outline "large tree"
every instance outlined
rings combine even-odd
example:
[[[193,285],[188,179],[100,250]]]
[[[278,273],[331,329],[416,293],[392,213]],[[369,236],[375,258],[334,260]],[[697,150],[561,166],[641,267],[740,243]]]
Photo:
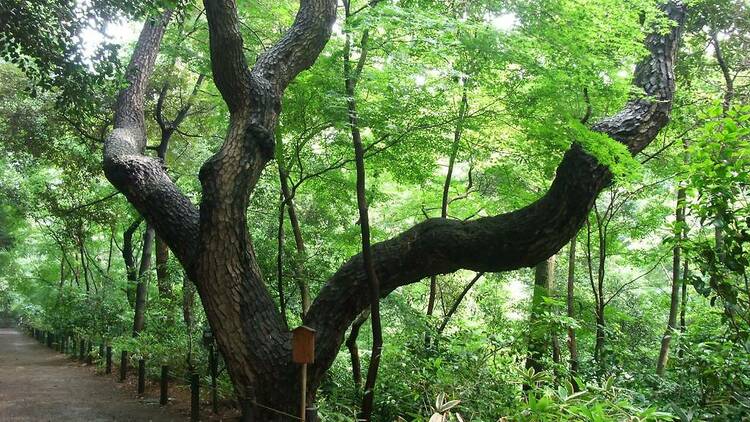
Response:
[[[209,29],[213,78],[231,114],[223,146],[201,168],[202,199],[198,207],[182,194],[167,174],[161,162],[144,154],[146,143],[144,95],[171,11],[146,21],[126,72],[127,84],[117,99],[114,128],[105,141],[104,168],[107,178],[131,202],[175,254],[196,286],[247,418],[255,420],[286,420],[281,412],[294,414],[298,408],[299,369],[291,360],[291,336],[267,289],[248,232],[248,201],[267,163],[273,159],[274,141],[284,90],[299,73],[312,65],[329,39],[336,14],[337,0],[302,0],[296,19],[284,36],[261,54],[251,69],[246,62],[235,0],[204,0]],[[477,271],[505,271],[532,266],[550,257],[571,240],[585,220],[599,192],[614,180],[611,171],[573,139],[573,145],[564,155],[549,191],[536,202],[513,212],[463,222],[433,217],[389,240],[372,245],[373,266],[381,285],[381,297],[404,285],[435,275],[466,269]],[[632,155],[645,148],[668,121],[674,90],[673,68],[684,8],[681,2],[671,2],[663,7],[666,15],[678,24],[646,38],[647,56],[635,69],[634,84],[644,92],[631,98],[620,112],[594,125],[592,129],[622,143]],[[350,258],[327,282],[304,317],[304,324],[316,329],[316,359],[308,379],[308,399],[313,402],[317,387],[338,353],[347,327],[369,305],[367,277],[361,254]]]

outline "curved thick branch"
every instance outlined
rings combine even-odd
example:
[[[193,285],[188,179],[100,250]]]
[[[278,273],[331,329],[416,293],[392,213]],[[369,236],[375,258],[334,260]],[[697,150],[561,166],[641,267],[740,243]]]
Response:
[[[213,77],[215,84],[219,90],[231,113],[236,111],[248,103],[250,72],[244,54],[243,41],[239,28],[239,21],[237,13],[237,6],[234,0],[204,0],[209,31],[210,54]]]
[[[381,283],[381,296],[385,296],[398,287],[419,281],[425,277],[465,269],[481,272],[496,272],[531,267],[553,255],[571,239],[585,220],[600,191],[611,182],[612,173],[575,143],[564,155],[549,191],[540,199],[524,208],[505,214],[465,222],[446,219],[428,219],[392,239],[373,245],[374,266]],[[633,83],[644,90],[646,97],[631,99],[621,112],[594,125],[594,130],[604,133],[626,145],[633,154],[645,148],[668,121],[674,90],[673,66],[685,9],[680,2],[672,2],[664,7],[665,13],[678,24],[666,35],[650,35],[645,42],[651,55],[638,65]],[[368,304],[366,295],[367,281],[363,268],[361,255],[357,255],[344,264],[329,280],[312,306],[304,323],[317,330],[318,345],[312,379],[317,380],[335,358],[347,327]]]
[[[172,12],[168,11],[162,15],[145,23],[134,51],[126,74],[127,86],[119,94],[115,111],[114,128],[105,140],[103,166],[106,177],[129,201],[169,245],[186,268],[190,266],[198,231],[198,210],[178,189],[170,179],[159,161],[142,155],[146,144],[144,105],[144,92],[149,77],[153,71],[161,40]]]
[[[337,0],[302,0],[297,14],[294,23],[282,38],[274,46],[267,50],[260,56],[253,69],[254,73],[271,82],[276,92],[279,96],[297,74],[310,67],[315,61],[329,39],[336,16]]]

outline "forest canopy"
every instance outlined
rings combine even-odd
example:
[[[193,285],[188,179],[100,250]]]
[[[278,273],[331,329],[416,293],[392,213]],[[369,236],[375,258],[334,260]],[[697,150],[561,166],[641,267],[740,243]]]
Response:
[[[309,420],[348,421],[742,420],[750,415],[750,197],[750,7],[745,0],[450,0],[213,0],[109,1],[2,0],[0,8],[0,310],[29,327],[108,345],[137,359],[167,363],[178,373],[213,378],[222,407],[255,421],[294,420],[304,395]],[[292,329],[303,325],[315,330],[315,353],[303,379],[292,354]]]

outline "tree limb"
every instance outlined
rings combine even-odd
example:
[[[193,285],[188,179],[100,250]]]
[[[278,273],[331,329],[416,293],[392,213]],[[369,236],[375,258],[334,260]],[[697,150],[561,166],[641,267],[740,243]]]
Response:
[[[612,181],[612,173],[575,143],[564,155],[551,187],[542,198],[523,208],[509,213],[463,222],[437,218],[429,219],[393,238],[372,246],[374,265],[381,283],[381,298],[400,286],[416,282],[428,276],[464,269],[480,272],[513,270],[533,266],[554,254],[572,238],[584,222],[600,191]],[[636,67],[634,84],[645,91],[646,97],[631,99],[619,113],[594,125],[593,130],[606,134],[625,145],[633,155],[646,147],[668,121],[674,90],[673,66],[684,15],[684,4],[672,2],[664,6],[665,14],[678,23],[668,34],[653,34],[647,37],[646,46],[651,54]],[[369,303],[364,294],[367,284],[360,254],[344,264],[329,280],[318,296],[305,319],[305,324],[317,330],[318,343],[313,379],[318,379],[336,356],[344,332],[351,322]]]

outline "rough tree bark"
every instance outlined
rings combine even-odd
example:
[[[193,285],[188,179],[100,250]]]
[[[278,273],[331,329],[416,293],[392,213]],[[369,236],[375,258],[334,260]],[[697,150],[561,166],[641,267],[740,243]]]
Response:
[[[177,189],[158,161],[143,154],[146,139],[143,108],[144,92],[170,12],[145,23],[126,73],[127,87],[120,92],[115,110],[115,125],[105,142],[103,165],[106,177],[129,200],[168,245],[196,285],[247,419],[270,421],[285,419],[270,408],[294,414],[298,408],[298,367],[291,363],[291,339],[260,274],[247,228],[248,198],[275,149],[273,136],[279,115],[281,94],[298,73],[312,65],[329,38],[336,13],[336,0],[303,0],[291,29],[273,46],[262,53],[251,70],[245,61],[235,1],[229,0],[204,0],[208,20],[213,78],[231,113],[224,145],[201,167],[200,178],[203,194],[199,208]],[[436,274],[449,273],[463,268],[478,271],[503,271],[533,266],[553,255],[572,238],[584,221],[599,192],[613,180],[610,171],[575,143],[564,156],[550,190],[537,201],[517,211],[464,222],[438,218],[426,220],[394,238],[372,245],[373,265],[381,284],[381,297],[400,287]],[[648,96],[630,99],[622,111],[592,127],[624,144],[633,155],[645,148],[668,121],[674,89],[673,68],[681,24],[664,34],[652,34],[645,41],[650,55],[636,67],[634,83]],[[367,290],[368,280],[360,254],[347,261],[326,283],[303,321],[316,330],[316,360],[308,374],[309,401],[339,351],[347,327],[371,302],[361,292]],[[674,2],[663,6],[667,15],[680,23],[684,17],[684,5]]]

